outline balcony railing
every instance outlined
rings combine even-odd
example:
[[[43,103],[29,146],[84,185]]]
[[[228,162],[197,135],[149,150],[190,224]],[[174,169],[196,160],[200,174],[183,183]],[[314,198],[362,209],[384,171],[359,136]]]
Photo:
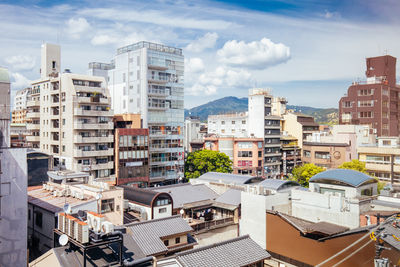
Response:
[[[111,110],[84,110],[80,108],[75,108],[74,111],[74,115],[79,116],[113,116],[113,111]]]

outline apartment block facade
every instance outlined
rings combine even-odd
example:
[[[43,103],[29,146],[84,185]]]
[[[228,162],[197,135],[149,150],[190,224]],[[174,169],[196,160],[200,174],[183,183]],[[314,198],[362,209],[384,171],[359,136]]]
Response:
[[[117,114],[134,113],[141,114],[143,128],[149,128],[150,144],[150,179],[157,180],[176,180],[183,169],[184,158],[183,137],[184,115],[184,57],[181,49],[148,42],[140,42],[135,44],[119,48],[111,64],[112,68],[107,71],[108,84],[112,99],[112,106]]]
[[[12,114],[12,119],[11,123],[26,123],[27,101],[27,97],[31,89],[32,88],[23,88],[25,89],[18,90],[14,98],[14,102]]]
[[[400,112],[399,107],[400,87],[396,85],[396,58],[388,55],[366,59],[366,76],[367,80],[364,82],[355,82],[347,89],[347,94],[340,99],[339,104],[339,124],[369,125],[372,129],[374,134],[381,136],[399,136],[399,120]]]
[[[27,106],[28,112],[28,122],[27,129],[31,131],[31,136],[27,136],[27,141],[32,143],[33,148],[39,148],[40,151],[53,156],[55,167],[65,168],[69,170],[89,172],[93,178],[110,178],[113,174],[114,167],[113,158],[113,144],[114,138],[112,133],[113,127],[112,117],[113,113],[110,107],[111,101],[104,78],[85,75],[74,74],[67,71],[62,74],[60,70],[61,58],[61,51],[60,46],[51,44],[43,44],[42,49],[41,76],[39,80],[32,82],[32,89],[28,96]]]
[[[214,115],[208,115],[208,134],[215,134],[219,136],[248,137],[248,112],[243,112],[241,113],[226,114]]]
[[[249,105],[248,118],[248,133],[250,137],[264,138],[264,168],[266,177],[275,177],[281,173],[280,167],[281,165],[281,143],[280,139],[281,133],[281,114],[276,114],[272,112],[272,103],[274,99],[269,89],[249,89]]]

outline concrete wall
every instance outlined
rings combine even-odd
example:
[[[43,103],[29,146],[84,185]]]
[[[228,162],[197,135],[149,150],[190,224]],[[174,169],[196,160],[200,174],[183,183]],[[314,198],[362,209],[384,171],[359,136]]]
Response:
[[[231,225],[220,228],[215,229],[199,234],[198,234],[194,237],[197,239],[198,245],[194,247],[209,245],[216,243],[221,242],[228,239],[234,238],[239,236],[239,228],[237,224],[233,224],[235,225]]]
[[[249,115],[247,116],[249,117],[248,122],[248,132],[249,136],[255,135],[253,136],[260,138],[264,138],[265,124],[265,108],[264,95],[259,94],[261,95],[249,95],[248,102]]]
[[[161,206],[153,207],[153,218],[151,219],[156,219],[168,217],[172,216],[172,204],[168,204],[170,205],[165,205]],[[160,213],[160,209],[164,209],[162,208],[166,208],[166,212],[162,213]]]
[[[8,267],[21,266],[26,266],[27,262],[27,174],[27,168],[26,149],[23,148],[19,149],[2,149],[0,156],[1,165],[0,182],[0,230],[0,266]]]

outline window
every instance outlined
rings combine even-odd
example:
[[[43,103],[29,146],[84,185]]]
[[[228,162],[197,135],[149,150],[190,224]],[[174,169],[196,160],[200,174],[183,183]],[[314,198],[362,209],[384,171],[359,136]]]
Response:
[[[372,100],[365,100],[363,101],[358,101],[358,107],[370,107],[374,106],[374,101]]]
[[[62,146],[62,151],[65,152],[65,145]]]
[[[113,212],[114,210],[114,199],[104,199],[106,200],[101,200],[101,211],[102,213]]]
[[[259,158],[262,157],[262,151],[258,151],[258,156]]]
[[[225,133],[225,130],[223,129],[222,128],[221,133]]]
[[[304,157],[310,158],[311,156],[311,152],[307,150],[306,151],[305,149],[303,153]]]
[[[221,124],[224,125],[225,125],[225,121],[221,121]]]
[[[159,211],[159,213],[166,213],[167,209],[165,208],[160,208]]]
[[[234,125],[235,123],[235,121],[232,121],[231,124]]]
[[[52,61],[52,68],[55,69],[56,67],[56,61]]]
[[[178,244],[180,243],[180,237],[176,237],[175,239],[175,243]]]
[[[238,157],[252,157],[252,151],[238,151]]]
[[[37,211],[36,213],[35,220],[35,225],[41,228],[42,228],[43,215],[42,212]]]
[[[124,83],[126,80],[126,75],[127,74],[123,73],[123,79],[122,79]]]
[[[244,120],[243,119],[242,124],[246,124],[246,121]]]
[[[330,157],[330,153],[328,152],[316,151],[315,154],[315,158],[320,159],[329,159]]]
[[[66,122],[64,118],[62,121],[63,126],[64,124],[65,126],[65,122]]]
[[[391,145],[391,141],[389,140],[383,140],[383,146],[390,146]]]
[[[348,108],[352,106],[350,101],[344,101],[342,105],[344,108]]]
[[[169,246],[169,240],[164,240],[164,244],[165,246]]]
[[[374,89],[362,89],[358,91],[358,96],[364,96],[373,95],[374,93]]]
[[[358,112],[358,117],[361,118],[372,118],[374,117],[374,113],[370,111],[366,111],[362,112]]]

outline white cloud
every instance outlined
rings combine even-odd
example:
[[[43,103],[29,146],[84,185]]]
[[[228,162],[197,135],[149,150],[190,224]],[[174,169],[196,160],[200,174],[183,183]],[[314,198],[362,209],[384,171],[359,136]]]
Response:
[[[241,41],[232,40],[225,43],[223,47],[216,52],[221,62],[234,67],[245,67],[253,69],[264,69],[288,61],[290,58],[290,48],[281,43],[275,44],[270,39],[264,38],[259,41],[255,41],[248,43]]]
[[[200,75],[197,80],[192,86],[188,87],[187,93],[190,95],[202,95],[200,94],[211,95],[216,94],[218,87],[223,88],[231,87],[232,88],[250,87],[253,82],[251,74],[247,71],[242,69],[238,70],[227,69],[221,66],[216,68],[213,72],[206,72]]]
[[[30,70],[32,70],[35,66],[35,58],[31,56],[23,55],[14,55],[16,56],[7,57],[5,60],[6,63],[10,65],[11,65],[12,69],[19,71]]]
[[[322,16],[327,19],[336,18],[340,17],[340,13],[336,12],[331,12],[327,10],[325,10],[325,12]]]
[[[15,73],[11,73],[11,86],[13,90],[19,90],[29,86],[30,84],[30,80],[28,79],[23,75],[17,72]]]
[[[70,35],[72,38],[77,39],[81,37],[79,36],[83,33],[87,32],[91,27],[87,20],[85,18],[79,17],[81,18],[70,18],[66,23],[67,27],[66,30]]]
[[[204,71],[205,67],[204,66],[203,60],[200,58],[197,57],[193,58],[185,59],[185,73],[189,74],[190,73],[198,73]]]
[[[109,35],[105,34],[101,34],[94,36],[91,40],[91,44],[96,45],[106,45],[115,43],[119,40],[118,39]]]
[[[203,36],[191,42],[186,48],[186,50],[198,53],[204,51],[205,49],[212,48],[214,47],[218,38],[218,34],[214,32],[212,33],[208,32]]]

